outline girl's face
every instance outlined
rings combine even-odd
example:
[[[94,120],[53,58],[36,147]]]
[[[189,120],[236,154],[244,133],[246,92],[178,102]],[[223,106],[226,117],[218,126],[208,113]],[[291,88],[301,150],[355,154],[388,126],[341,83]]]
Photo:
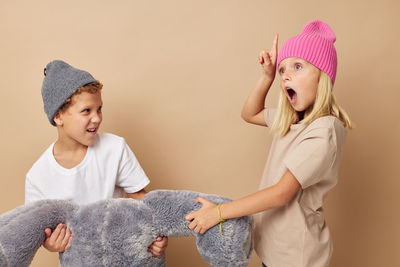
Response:
[[[62,141],[72,144],[87,146],[93,145],[96,140],[96,134],[102,121],[102,100],[100,92],[94,93],[83,92],[73,96],[71,100],[72,102],[70,106],[63,112],[59,112],[58,119],[56,122],[58,126],[60,135],[59,138],[63,139]]]
[[[299,58],[292,57],[284,59],[280,62],[278,70],[281,80],[281,86],[288,99],[292,106],[297,112],[301,112],[307,110],[314,102],[316,97],[320,74],[320,70],[313,65],[304,60]]]

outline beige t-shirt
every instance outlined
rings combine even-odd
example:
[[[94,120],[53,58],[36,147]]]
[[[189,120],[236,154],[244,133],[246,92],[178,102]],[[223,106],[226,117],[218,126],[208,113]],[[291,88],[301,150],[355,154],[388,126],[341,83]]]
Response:
[[[332,245],[329,231],[324,219],[322,205],[328,191],[336,185],[339,165],[346,134],[346,130],[342,122],[333,116],[324,116],[307,125],[301,123],[291,125],[289,132],[283,138],[275,134],[270,150],[269,155],[260,184],[260,190],[275,185],[289,168],[301,185],[301,189],[287,205],[259,213],[254,216],[255,225],[254,232],[255,250],[264,263],[269,267],[311,267],[328,266],[332,251]],[[266,109],[263,115],[268,126],[272,125],[276,111],[272,109]]]

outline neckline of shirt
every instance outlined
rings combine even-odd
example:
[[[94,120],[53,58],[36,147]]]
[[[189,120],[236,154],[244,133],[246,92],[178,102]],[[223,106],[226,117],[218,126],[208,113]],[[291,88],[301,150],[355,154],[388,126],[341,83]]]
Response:
[[[78,170],[84,167],[88,161],[91,154],[92,149],[91,146],[88,146],[84,159],[77,165],[71,168],[66,168],[60,165],[56,160],[53,153],[55,142],[53,142],[50,147],[49,150],[50,150],[49,153],[50,161],[55,168],[59,171],[66,175],[71,175],[75,174]]]
[[[304,123],[304,120],[299,121],[298,123],[292,124],[291,124],[290,128],[293,129],[295,129],[301,127],[308,126],[312,124],[317,120],[333,120],[334,122],[336,121],[340,121],[339,119],[334,116],[330,115],[328,115],[320,117],[308,124]]]

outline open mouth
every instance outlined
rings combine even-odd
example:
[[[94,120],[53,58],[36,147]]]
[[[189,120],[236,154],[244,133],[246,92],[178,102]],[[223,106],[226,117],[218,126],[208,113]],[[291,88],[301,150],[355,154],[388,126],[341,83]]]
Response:
[[[96,133],[97,128],[91,128],[87,129],[87,132],[92,133]]]
[[[295,90],[291,88],[286,88],[286,92],[289,99],[291,103],[295,102],[297,99],[297,94]]]

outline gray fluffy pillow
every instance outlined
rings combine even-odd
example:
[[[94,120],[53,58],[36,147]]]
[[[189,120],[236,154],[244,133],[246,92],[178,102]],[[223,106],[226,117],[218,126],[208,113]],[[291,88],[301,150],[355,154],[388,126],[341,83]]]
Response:
[[[219,196],[209,195],[190,191],[157,190],[149,192],[141,201],[130,199],[110,199],[83,206],[78,206],[70,202],[61,200],[44,200],[31,203],[0,215],[0,266],[12,266],[21,267],[29,265],[45,237],[44,231],[46,227],[55,228],[58,223],[66,223],[74,235],[70,248],[65,252],[60,254],[61,266],[165,266],[165,258],[160,259],[152,257],[146,248],[159,236],[195,236],[198,251],[211,266],[247,266],[252,253],[252,237],[251,232],[252,222],[250,217],[244,217],[228,220],[223,223],[221,239],[218,225],[210,229],[204,235],[196,234],[188,228],[188,223],[184,218],[186,214],[200,208],[200,204],[195,203],[195,199],[201,196],[215,203],[222,203],[230,200]]]

